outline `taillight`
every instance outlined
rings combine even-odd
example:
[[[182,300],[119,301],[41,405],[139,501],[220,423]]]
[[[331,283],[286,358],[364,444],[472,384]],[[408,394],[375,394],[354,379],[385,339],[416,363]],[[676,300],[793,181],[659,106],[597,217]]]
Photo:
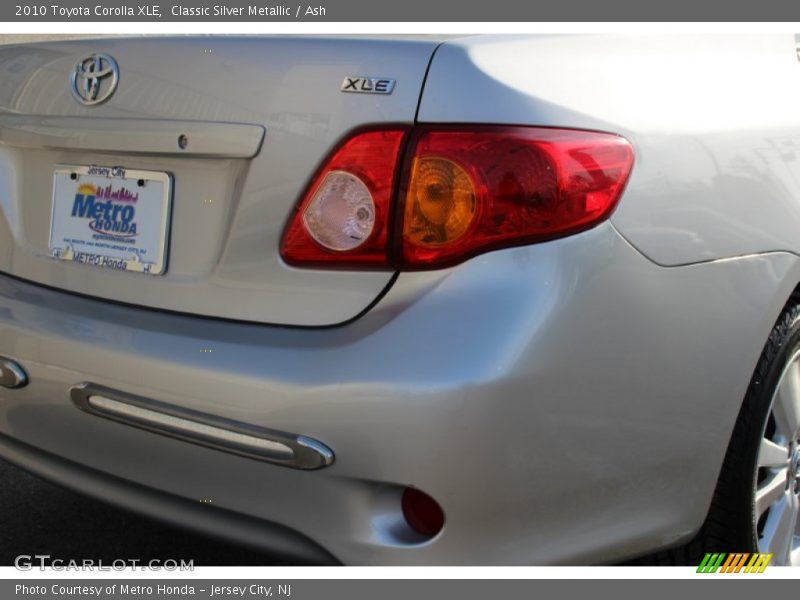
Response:
[[[282,247],[283,259],[294,265],[410,269],[429,269],[451,266],[483,252],[563,237],[593,227],[607,218],[617,204],[633,164],[633,149],[624,138],[606,133],[527,127],[460,126],[456,127],[419,127],[413,132],[399,184],[394,186],[404,130],[360,133],[350,139],[334,155],[314,181],[285,234]]]
[[[400,192],[402,221],[397,230],[395,262],[402,268],[426,268],[447,266],[492,249],[528,244],[571,234],[592,227],[607,217],[616,205],[632,164],[633,155],[629,143],[619,136],[581,131],[517,127],[490,127],[492,128],[424,130],[416,137],[411,153],[411,164]]]
[[[377,131],[364,131],[351,136],[333,153],[313,180],[284,233],[281,248],[281,255],[286,262],[293,265],[338,268],[355,267],[388,268],[389,224],[399,156],[406,129],[389,129]]]

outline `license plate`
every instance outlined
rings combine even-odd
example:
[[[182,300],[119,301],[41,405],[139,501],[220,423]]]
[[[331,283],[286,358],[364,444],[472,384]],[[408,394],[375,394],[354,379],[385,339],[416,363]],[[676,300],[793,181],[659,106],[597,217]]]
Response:
[[[49,247],[53,257],[60,259],[113,269],[160,275],[166,270],[172,179],[167,172],[128,170],[120,167],[76,166],[58,165],[54,172],[51,224]]]

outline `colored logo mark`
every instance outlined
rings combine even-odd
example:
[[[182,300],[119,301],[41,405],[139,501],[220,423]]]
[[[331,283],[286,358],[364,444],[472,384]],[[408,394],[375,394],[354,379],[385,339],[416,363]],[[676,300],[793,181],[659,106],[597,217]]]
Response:
[[[763,553],[706,553],[705,556],[697,569],[697,573],[763,573],[773,557],[772,553],[767,554]]]

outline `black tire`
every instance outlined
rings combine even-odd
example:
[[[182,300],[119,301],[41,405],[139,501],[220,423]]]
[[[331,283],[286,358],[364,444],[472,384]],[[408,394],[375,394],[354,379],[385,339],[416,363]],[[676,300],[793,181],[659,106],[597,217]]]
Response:
[[[784,309],[769,336],[752,377],[729,444],[706,520],[697,535],[686,545],[651,555],[631,564],[682,565],[698,566],[707,552],[758,552],[758,532],[754,517],[754,486],[757,475],[756,464],[759,446],[769,415],[773,397],[782,374],[788,362],[800,348],[800,295],[794,295]]]

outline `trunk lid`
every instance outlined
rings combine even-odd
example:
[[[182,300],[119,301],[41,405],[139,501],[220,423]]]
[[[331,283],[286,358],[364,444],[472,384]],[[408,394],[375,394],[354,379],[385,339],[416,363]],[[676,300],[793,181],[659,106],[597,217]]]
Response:
[[[437,42],[432,40],[313,38],[115,38],[0,47],[0,271],[37,283],[108,300],[199,315],[267,323],[311,326],[341,323],[363,312],[391,282],[391,272],[306,270],[290,268],[279,259],[279,241],[286,222],[309,180],[339,139],[357,127],[382,123],[413,123],[426,70]],[[165,273],[155,276],[54,259],[49,245],[55,171],[60,165],[121,167],[132,172],[163,172],[171,178],[172,197]],[[69,79],[78,62],[97,52],[113,57],[120,71],[116,92],[103,104],[85,106],[74,98]],[[389,95],[342,93],[339,88],[346,76],[388,77],[398,81]]]

